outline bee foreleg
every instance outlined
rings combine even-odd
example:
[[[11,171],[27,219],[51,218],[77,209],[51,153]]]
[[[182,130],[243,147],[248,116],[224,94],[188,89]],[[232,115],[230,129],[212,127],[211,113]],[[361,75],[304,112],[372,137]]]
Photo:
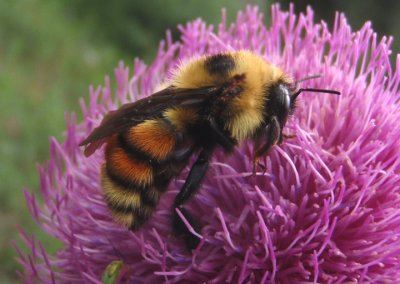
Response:
[[[200,153],[197,159],[193,165],[185,182],[182,188],[176,197],[174,202],[173,209],[173,229],[176,234],[183,236],[186,242],[188,249],[194,249],[198,245],[199,241],[198,237],[197,237],[190,233],[190,232],[180,217],[177,213],[175,209],[179,208],[181,212],[184,216],[191,224],[194,228],[192,218],[188,212],[181,207],[185,202],[189,200],[191,196],[193,196],[198,189],[207,171],[209,163],[209,160],[213,151],[210,149],[203,149]]]
[[[265,138],[266,140],[265,144],[260,147],[259,148],[256,144],[257,147],[254,152],[253,161],[253,175],[255,175],[258,162],[259,158],[266,155],[269,150],[276,144],[281,140],[281,128],[279,123],[276,117],[274,116],[273,116],[270,122],[266,127],[266,131]]]

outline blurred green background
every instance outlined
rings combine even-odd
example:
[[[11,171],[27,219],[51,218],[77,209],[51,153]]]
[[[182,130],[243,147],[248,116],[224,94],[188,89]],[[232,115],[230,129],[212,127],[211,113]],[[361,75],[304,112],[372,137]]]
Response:
[[[183,0],[125,1],[114,2],[106,0],[65,0],[61,1],[47,0],[0,0],[0,153],[1,157],[0,170],[0,283],[18,283],[15,272],[19,267],[15,261],[16,254],[10,243],[14,239],[19,243],[17,224],[30,234],[34,234],[43,241],[50,250],[56,250],[60,245],[40,231],[29,215],[25,205],[22,189],[26,187],[38,193],[38,177],[36,169],[37,163],[43,163],[49,158],[48,141],[49,136],[54,136],[61,140],[64,129],[64,113],[75,111],[81,120],[78,97],[88,97],[88,86],[102,84],[105,74],[111,74],[121,58],[129,66],[135,57],[139,57],[150,63],[156,52],[160,40],[164,38],[166,29],[172,30],[175,40],[179,39],[176,25],[200,17],[209,23],[219,23],[221,7],[227,7],[230,22],[234,19],[237,11],[250,3],[259,5],[268,23],[269,1],[210,0],[196,1]],[[316,20],[325,19],[328,23],[332,22],[335,10],[345,11],[354,30],[359,28],[367,20],[372,20],[374,28],[380,36],[390,34],[395,37],[394,53],[399,53],[400,9],[400,1],[379,1],[366,0],[348,1],[342,0],[318,1],[295,2],[296,11],[303,11],[308,3],[316,12]],[[288,7],[287,1],[282,1],[282,7]]]

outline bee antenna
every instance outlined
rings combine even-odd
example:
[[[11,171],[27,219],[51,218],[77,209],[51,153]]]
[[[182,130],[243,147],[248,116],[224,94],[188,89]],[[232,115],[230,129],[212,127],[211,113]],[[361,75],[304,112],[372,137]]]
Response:
[[[301,88],[295,93],[291,96],[292,100],[295,100],[300,93],[305,91],[310,92],[325,93],[338,95],[342,94],[338,91],[325,89],[309,88]]]
[[[297,84],[307,80],[314,79],[322,77],[322,74],[314,74],[316,75],[311,75],[307,76],[295,81],[296,82],[294,82],[296,86]]]

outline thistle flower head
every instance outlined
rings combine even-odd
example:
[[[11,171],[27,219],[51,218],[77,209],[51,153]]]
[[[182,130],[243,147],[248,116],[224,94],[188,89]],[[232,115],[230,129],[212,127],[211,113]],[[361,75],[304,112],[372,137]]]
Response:
[[[400,150],[399,105],[400,59],[398,55],[395,71],[391,68],[389,60],[391,38],[378,39],[368,22],[358,32],[353,32],[342,14],[338,14],[331,32],[324,22],[314,23],[312,9],[298,15],[292,11],[282,11],[276,4],[272,9],[270,26],[265,27],[262,16],[254,6],[238,14],[236,22],[227,26],[224,16],[216,30],[199,19],[180,27],[181,39],[174,43],[169,33],[160,46],[157,56],[149,67],[136,58],[131,69],[121,63],[115,70],[116,90],[111,90],[108,77],[103,87],[90,88],[89,104],[82,103],[84,122],[77,124],[73,115],[67,118],[67,130],[63,143],[52,139],[50,144],[51,158],[47,165],[40,168],[41,192],[44,203],[39,205],[33,193],[26,192],[26,200],[32,215],[45,231],[63,243],[63,249],[50,256],[39,242],[25,234],[20,233],[31,253],[25,255],[19,251],[19,261],[23,267],[21,276],[25,282],[99,283],[106,267],[114,261],[122,260],[123,264],[118,277],[119,281],[132,283],[187,282],[323,283],[366,282],[400,282]],[[252,50],[287,71],[293,78],[300,79],[308,75],[323,74],[320,78],[303,82],[301,86],[338,90],[343,94],[339,97],[320,94],[301,94],[294,114],[284,130],[293,136],[272,150],[264,160],[266,171],[252,178],[252,143],[245,143],[230,156],[216,153],[200,191],[188,204],[188,209],[202,226],[200,245],[191,253],[187,252],[183,241],[171,233],[171,205],[188,172],[189,166],[171,184],[150,220],[137,232],[128,231],[113,222],[105,203],[99,181],[99,170],[104,158],[101,150],[86,159],[77,145],[101,120],[105,113],[123,104],[150,95],[181,61],[194,56],[238,49]]]

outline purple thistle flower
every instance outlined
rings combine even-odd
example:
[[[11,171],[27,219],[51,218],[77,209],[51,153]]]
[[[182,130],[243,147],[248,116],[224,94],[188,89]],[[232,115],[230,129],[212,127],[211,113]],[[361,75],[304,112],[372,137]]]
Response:
[[[343,14],[337,14],[332,32],[325,23],[314,24],[311,8],[305,14],[295,15],[292,7],[285,13],[276,4],[272,9],[271,27],[265,27],[261,15],[254,6],[239,14],[235,23],[227,27],[224,16],[216,32],[199,19],[180,27],[181,41],[173,42],[169,33],[160,46],[156,59],[148,68],[139,60],[134,61],[133,74],[121,63],[115,71],[117,86],[114,96],[110,87],[110,79],[106,78],[104,87],[91,88],[89,105],[82,102],[84,122],[77,125],[73,115],[67,118],[66,140],[61,144],[52,138],[50,145],[51,158],[47,165],[40,168],[41,192],[44,202],[40,206],[32,193],[25,192],[27,203],[33,217],[45,231],[61,241],[64,247],[54,255],[49,255],[38,241],[22,232],[22,238],[31,251],[27,256],[19,251],[19,262],[23,265],[22,279],[26,282],[99,283],[106,266],[116,260],[122,260],[124,265],[118,278],[120,282],[141,283],[177,282],[294,283],[367,283],[400,283],[400,143],[399,112],[400,55],[394,72],[389,61],[391,38],[384,37],[379,41],[368,22],[357,32],[352,32]],[[104,201],[99,181],[99,170],[104,158],[101,150],[86,159],[77,144],[99,123],[104,114],[122,104],[150,95],[180,60],[199,55],[238,49],[249,49],[266,57],[271,62],[280,66],[296,79],[312,74],[324,74],[321,78],[303,82],[303,86],[338,90],[343,94],[339,97],[321,94],[302,94],[293,117],[284,131],[295,135],[274,148],[265,159],[266,172],[252,177],[252,143],[246,143],[228,157],[221,152],[214,157],[201,189],[187,207],[202,225],[200,246],[191,254],[187,252],[183,241],[172,234],[170,223],[172,202],[187,175],[189,167],[170,185],[149,221],[136,234],[114,223]]]

